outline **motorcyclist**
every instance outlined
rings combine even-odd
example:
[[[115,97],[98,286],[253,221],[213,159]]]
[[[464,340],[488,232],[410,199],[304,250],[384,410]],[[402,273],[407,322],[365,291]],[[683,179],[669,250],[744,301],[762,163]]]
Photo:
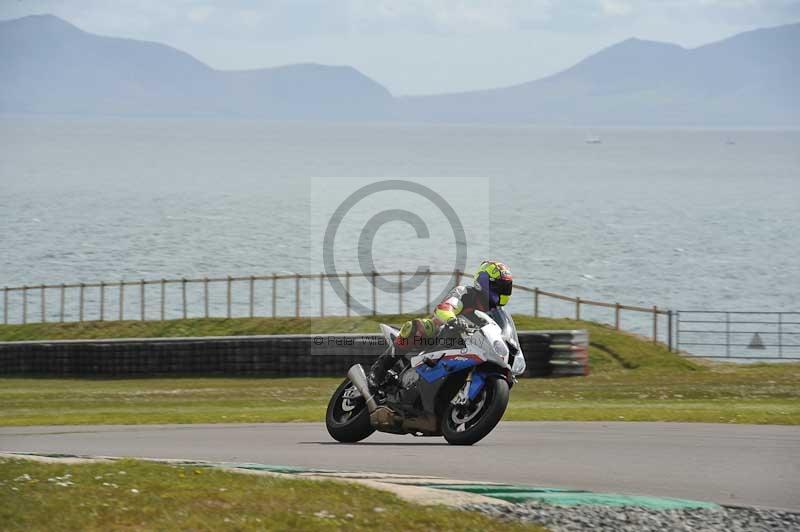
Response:
[[[443,327],[456,321],[457,316],[462,315],[468,318],[475,310],[488,311],[508,303],[511,295],[513,283],[510,269],[503,262],[484,260],[480,265],[474,277],[472,286],[456,286],[443,301],[436,306],[432,318],[420,318],[407,321],[403,324],[393,346],[380,356],[372,366],[368,378],[371,389],[378,389],[385,377],[387,372],[396,362],[396,355],[418,348],[428,340],[436,337]]]

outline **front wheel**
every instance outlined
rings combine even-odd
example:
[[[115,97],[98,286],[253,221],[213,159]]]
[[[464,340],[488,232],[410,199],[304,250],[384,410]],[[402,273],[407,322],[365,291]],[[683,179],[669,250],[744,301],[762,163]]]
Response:
[[[371,435],[375,430],[370,421],[368,409],[365,402],[349,379],[345,379],[335,391],[329,402],[326,413],[326,427],[330,435],[338,441],[348,443],[358,442]]]
[[[464,405],[456,405],[449,403],[443,414],[441,431],[448,443],[456,445],[471,445],[479,441],[491,432],[503,416],[509,402],[509,384],[503,379],[491,376],[486,382],[478,396]]]

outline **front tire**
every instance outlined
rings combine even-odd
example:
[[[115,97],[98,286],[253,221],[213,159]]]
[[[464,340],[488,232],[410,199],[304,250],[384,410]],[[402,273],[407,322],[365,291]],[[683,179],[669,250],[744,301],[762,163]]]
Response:
[[[349,379],[345,379],[338,387],[330,399],[326,413],[326,427],[329,433],[335,440],[345,443],[353,443],[365,439],[376,430],[370,423],[369,414],[365,401],[361,396],[352,399],[347,397],[355,389]]]
[[[491,432],[503,416],[509,402],[509,383],[502,378],[492,377],[487,379],[483,389],[477,397],[466,405],[455,405],[449,403],[443,414],[441,430],[443,436],[451,445],[471,445],[479,441]]]

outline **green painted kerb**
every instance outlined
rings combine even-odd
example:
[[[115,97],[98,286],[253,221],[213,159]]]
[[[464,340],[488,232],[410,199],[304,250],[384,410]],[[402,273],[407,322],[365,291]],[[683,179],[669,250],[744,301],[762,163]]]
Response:
[[[233,467],[240,469],[260,471],[265,471],[275,473],[294,474],[310,472],[314,471],[302,467],[284,466],[250,463],[239,463],[231,464],[223,463],[219,465]]]
[[[417,484],[424,487],[477,494],[514,503],[522,503],[532,501],[536,501],[565,506],[590,505],[615,506],[631,506],[662,510],[682,508],[719,508],[718,504],[706,502],[680,499],[644,496],[636,496],[608,493],[596,493],[587,491],[524,486],[480,484],[464,485],[440,483],[442,484]]]

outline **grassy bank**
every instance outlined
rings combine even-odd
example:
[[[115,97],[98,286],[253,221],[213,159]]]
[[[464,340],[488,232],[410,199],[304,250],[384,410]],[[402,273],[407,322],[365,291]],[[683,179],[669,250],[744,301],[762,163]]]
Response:
[[[521,380],[513,391],[505,420],[649,421],[683,421],[743,423],[800,424],[800,364],[715,364],[690,360],[670,352],[662,345],[594,323],[519,316],[517,322],[520,330],[589,328],[592,375],[578,378]],[[204,378],[169,378],[108,380],[85,379],[36,379],[0,378],[0,425],[72,424],[323,421],[326,402],[340,379]],[[41,324],[0,326],[0,339],[76,338],[261,334],[299,332],[375,332],[377,323],[370,318],[203,319],[162,322],[122,322],[71,324]],[[384,317],[392,324],[403,320],[400,316]]]
[[[407,503],[388,493],[351,484],[247,475],[210,469],[200,469],[128,460],[111,463],[71,464],[48,464],[25,460],[0,460],[0,522],[3,530],[222,530],[321,530],[383,531],[428,530],[451,531],[471,530],[524,531],[536,532],[545,530],[535,525],[503,523],[476,513]]]

